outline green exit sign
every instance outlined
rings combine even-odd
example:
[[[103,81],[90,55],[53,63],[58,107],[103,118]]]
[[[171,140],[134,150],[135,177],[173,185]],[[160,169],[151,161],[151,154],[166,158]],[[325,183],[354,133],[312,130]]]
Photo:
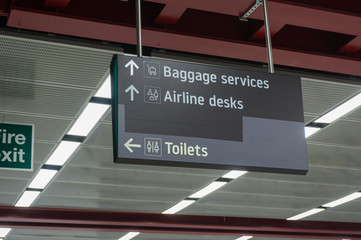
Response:
[[[22,124],[0,123],[0,169],[7,168],[5,169],[22,170],[32,170],[33,164],[34,126],[27,124]]]

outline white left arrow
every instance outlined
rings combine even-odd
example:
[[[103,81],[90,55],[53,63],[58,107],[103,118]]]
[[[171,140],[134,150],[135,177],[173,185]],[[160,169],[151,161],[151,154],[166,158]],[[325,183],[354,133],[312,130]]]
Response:
[[[133,143],[132,145],[133,138],[131,138],[123,145],[131,152],[129,153],[133,153],[133,149],[131,148],[141,148],[141,145],[139,144],[135,144]]]
[[[132,60],[130,60],[125,66],[126,68],[130,67],[130,75],[133,76],[134,72],[134,68],[139,69],[139,66]]]
[[[133,101],[134,101],[134,93],[139,94],[139,91],[133,86],[135,85],[130,85],[125,91],[127,94],[130,90],[130,100]]]

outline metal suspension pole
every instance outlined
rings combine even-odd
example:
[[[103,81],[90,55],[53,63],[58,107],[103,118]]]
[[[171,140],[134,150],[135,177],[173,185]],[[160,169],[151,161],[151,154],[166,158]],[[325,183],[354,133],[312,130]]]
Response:
[[[263,0],[264,17],[265,25],[266,42],[267,52],[268,61],[269,73],[274,73],[274,69],[272,51],[272,46],[270,34],[268,18],[267,1],[268,0]]]
[[[136,33],[137,39],[137,55],[138,57],[142,57],[142,44],[141,27],[141,0],[136,0],[136,29],[137,35]]]

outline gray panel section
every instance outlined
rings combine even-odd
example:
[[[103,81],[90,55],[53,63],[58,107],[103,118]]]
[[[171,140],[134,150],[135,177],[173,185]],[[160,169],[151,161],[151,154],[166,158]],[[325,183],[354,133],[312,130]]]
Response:
[[[269,168],[285,170],[301,170],[306,171],[308,168],[304,135],[304,123],[295,122],[246,117],[243,118],[243,142],[227,141],[222,140],[175,136],[135,133],[129,133],[125,131],[124,105],[119,104],[118,109],[119,122],[118,127],[118,158],[133,159],[147,159],[161,161],[170,161],[186,163],[211,164],[219,165],[219,168],[231,167],[248,169],[249,167],[253,167],[263,169]],[[161,145],[160,153],[150,156],[145,146],[147,143],[146,139],[156,139]],[[128,150],[125,144],[137,144],[129,147],[132,149]],[[191,152],[189,149],[195,149]]]

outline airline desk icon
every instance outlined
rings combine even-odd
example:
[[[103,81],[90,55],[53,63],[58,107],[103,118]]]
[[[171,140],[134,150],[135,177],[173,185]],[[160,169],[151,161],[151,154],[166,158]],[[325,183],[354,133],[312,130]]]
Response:
[[[145,78],[147,78],[160,79],[160,64],[155,62],[145,61],[143,63],[143,74]]]
[[[144,101],[145,103],[149,103],[160,104],[161,102],[161,89],[160,87],[150,86],[144,86]]]

